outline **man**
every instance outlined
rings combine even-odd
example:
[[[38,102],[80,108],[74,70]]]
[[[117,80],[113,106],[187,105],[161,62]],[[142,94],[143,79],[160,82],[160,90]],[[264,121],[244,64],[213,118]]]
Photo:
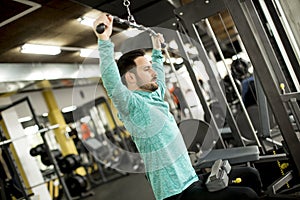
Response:
[[[144,162],[147,177],[151,185],[155,196],[157,200],[168,199],[223,199],[223,197],[229,198],[246,199],[256,199],[257,195],[252,189],[239,187],[233,194],[229,187],[222,191],[211,193],[202,187],[202,181],[199,179],[192,166],[183,140],[174,118],[169,111],[168,103],[164,101],[164,95],[166,88],[164,70],[162,62],[161,44],[164,40],[161,34],[152,38],[153,49],[152,54],[152,63],[145,58],[143,50],[134,50],[123,55],[118,61],[118,66],[114,59],[114,46],[110,39],[112,29],[113,17],[104,13],[94,22],[94,31],[99,23],[104,23],[106,27],[104,33],[99,34],[95,31],[98,41],[100,57],[100,69],[104,86],[109,96],[118,110],[120,117],[126,128],[130,133]]]

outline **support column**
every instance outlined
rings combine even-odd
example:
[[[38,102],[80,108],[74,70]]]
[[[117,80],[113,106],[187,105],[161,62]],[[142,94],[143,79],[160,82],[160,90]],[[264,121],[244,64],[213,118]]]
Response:
[[[54,133],[57,141],[59,144],[61,148],[62,154],[64,156],[71,154],[79,155],[78,154],[78,152],[72,138],[67,135],[66,131],[66,127],[67,125],[59,107],[58,106],[54,95],[52,90],[51,89],[51,85],[49,81],[45,80],[39,83],[39,84],[43,89],[42,94],[44,98],[49,111],[48,114],[48,119],[51,125],[58,124],[60,124],[58,128],[53,130]],[[76,170],[77,173],[81,175],[85,175],[86,173],[83,167],[81,167]]]

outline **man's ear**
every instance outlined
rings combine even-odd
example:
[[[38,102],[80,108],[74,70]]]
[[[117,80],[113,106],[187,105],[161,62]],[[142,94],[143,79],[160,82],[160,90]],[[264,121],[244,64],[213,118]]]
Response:
[[[136,77],[134,73],[128,72],[126,73],[125,74],[125,78],[128,84],[129,83],[135,83],[136,81]]]

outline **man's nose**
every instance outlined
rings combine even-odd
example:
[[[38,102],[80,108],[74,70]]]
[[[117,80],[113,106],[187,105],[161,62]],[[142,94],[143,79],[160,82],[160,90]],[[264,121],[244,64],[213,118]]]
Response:
[[[157,75],[157,73],[153,70],[152,69],[153,73],[152,71],[152,77],[156,77]]]

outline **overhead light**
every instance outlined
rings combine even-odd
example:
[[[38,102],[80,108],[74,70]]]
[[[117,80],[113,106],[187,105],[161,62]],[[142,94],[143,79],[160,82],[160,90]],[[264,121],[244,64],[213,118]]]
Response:
[[[52,55],[56,55],[60,53],[61,51],[60,47],[56,46],[43,45],[29,44],[24,44],[21,48],[21,53],[39,54]]]
[[[151,55],[147,54],[145,54],[144,57],[149,61],[153,60],[152,59]]]
[[[183,63],[184,61],[182,57],[178,57],[180,58],[176,58],[175,63],[178,64],[178,65]]]
[[[64,113],[71,112],[77,109],[77,107],[73,105],[71,106],[69,106],[62,109],[63,114]]]
[[[122,30],[122,34],[126,35],[125,36],[129,38],[134,37],[143,32],[142,30],[139,30],[135,28],[128,28],[127,30],[123,31]]]
[[[82,118],[81,117],[80,122],[84,123],[88,123],[91,119],[91,117],[90,116],[86,116]]]
[[[67,125],[66,130],[69,134],[71,131],[72,131],[70,127],[68,126]]]
[[[184,49],[185,49],[187,53],[195,55],[199,54],[198,53],[197,48],[196,47],[191,45],[192,44],[187,43],[184,45]]]
[[[169,43],[169,47],[173,49],[178,49],[178,46],[175,40],[171,40]]]
[[[93,27],[93,22],[94,24],[95,19],[87,17],[81,17],[77,19],[81,24],[88,26]]]
[[[95,58],[99,58],[99,55],[97,50],[95,49],[80,49],[80,56],[83,57]]]
[[[115,52],[114,55],[115,60],[117,60],[123,55],[122,52]]]
[[[21,123],[26,122],[32,120],[32,117],[31,116],[28,116],[20,118],[17,120]]]
[[[173,57],[170,57],[172,58],[166,60],[166,63],[171,63],[169,62],[175,63],[176,61],[177,60]]]
[[[26,127],[24,130],[26,135],[33,135],[33,133],[37,133],[39,130],[39,129],[38,125],[34,124],[36,125]]]

